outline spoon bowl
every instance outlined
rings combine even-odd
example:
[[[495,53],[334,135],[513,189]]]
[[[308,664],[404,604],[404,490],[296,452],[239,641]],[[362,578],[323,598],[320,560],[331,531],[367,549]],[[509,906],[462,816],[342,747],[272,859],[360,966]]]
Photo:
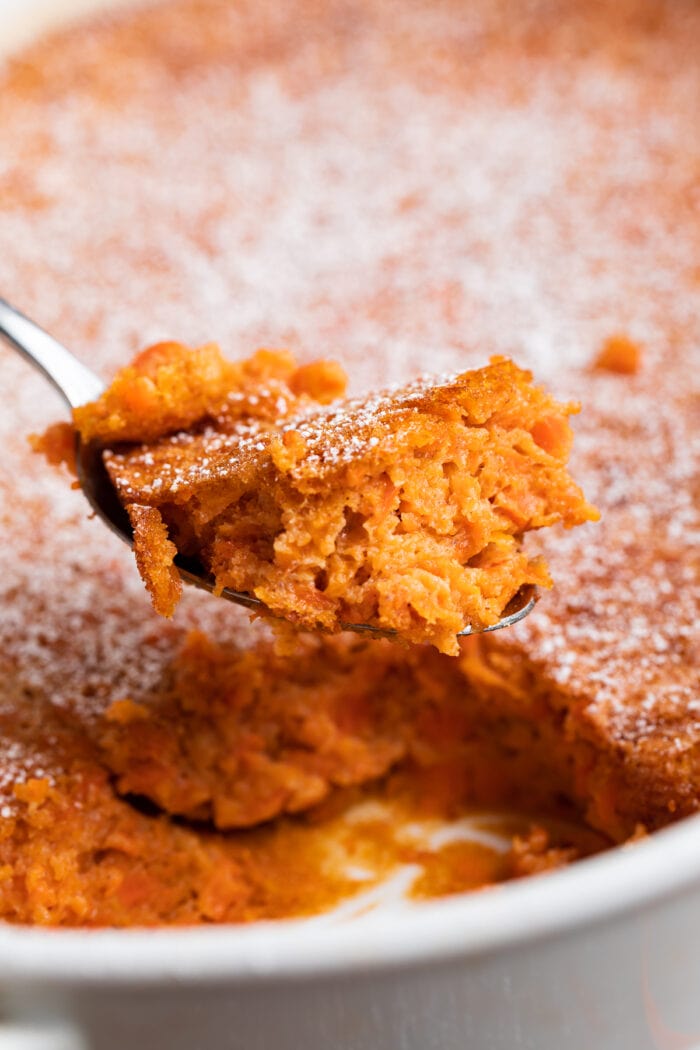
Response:
[[[52,336],[0,297],[0,336],[43,375],[59,392],[72,410],[98,398],[104,390],[103,382]],[[93,443],[85,443],[76,435],[76,467],[79,484],[93,511],[123,542],[133,546],[133,530],[104,464],[101,447]],[[251,594],[230,589],[216,590],[215,581],[198,560],[178,555],[175,564],[184,582],[217,595],[251,610],[275,616],[262,601]],[[511,599],[498,622],[488,627],[467,626],[458,633],[459,637],[502,629],[520,621],[532,611],[538,599],[534,585],[524,585]],[[395,631],[364,624],[342,624],[343,629],[380,637],[391,637]]]

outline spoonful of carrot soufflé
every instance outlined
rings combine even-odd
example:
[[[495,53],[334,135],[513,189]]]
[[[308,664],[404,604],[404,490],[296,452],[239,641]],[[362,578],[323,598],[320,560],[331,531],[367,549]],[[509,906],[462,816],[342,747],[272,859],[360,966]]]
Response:
[[[509,627],[534,609],[537,588],[552,585],[545,562],[523,550],[524,533],[558,523],[571,527],[599,517],[566,470],[573,436],[568,418],[579,406],[559,403],[510,360],[496,357],[483,368],[447,376],[422,376],[401,387],[354,398],[346,398],[346,376],[339,364],[323,359],[300,365],[288,351],[263,349],[244,359],[228,361],[214,343],[193,350],[173,341],[149,347],[119,372],[108,387],[41,328],[0,299],[0,334],[52,382],[72,409],[72,421],[54,425],[32,443],[54,462],[70,462],[94,511],[132,548],[156,611],[171,617],[186,582],[301,628],[332,632],[350,630],[434,645],[446,653],[457,654],[459,636]]]

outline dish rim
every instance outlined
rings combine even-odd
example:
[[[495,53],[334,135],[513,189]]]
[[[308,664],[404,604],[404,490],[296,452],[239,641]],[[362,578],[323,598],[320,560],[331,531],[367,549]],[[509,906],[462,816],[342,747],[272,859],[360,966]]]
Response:
[[[635,843],[623,845],[560,870],[455,897],[332,923],[329,916],[211,927],[126,929],[65,929],[8,925],[0,929],[0,980],[31,978],[59,984],[143,983],[221,981],[248,984],[385,972],[458,959],[464,962],[489,953],[505,951],[609,920],[622,919],[671,899],[700,884],[700,817],[698,813]]]

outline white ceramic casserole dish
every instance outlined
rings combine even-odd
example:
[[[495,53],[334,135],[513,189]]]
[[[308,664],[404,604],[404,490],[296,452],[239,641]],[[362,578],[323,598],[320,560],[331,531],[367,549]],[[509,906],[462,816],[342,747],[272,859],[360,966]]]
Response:
[[[0,1049],[89,1050],[331,1050],[469,1050],[689,1050],[700,1045],[700,818],[694,818],[630,847],[581,862],[561,872],[483,893],[410,908],[391,906],[350,921],[319,920],[186,930],[72,932],[0,927],[0,1006],[5,1020],[0,1032]],[[19,46],[37,32],[76,15],[112,4],[105,0],[0,0],[0,51]]]

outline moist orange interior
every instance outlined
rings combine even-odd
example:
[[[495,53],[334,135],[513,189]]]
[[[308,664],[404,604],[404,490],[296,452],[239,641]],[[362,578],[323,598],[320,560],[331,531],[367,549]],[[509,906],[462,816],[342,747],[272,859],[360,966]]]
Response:
[[[562,790],[574,791],[562,748],[554,766],[549,755],[559,743],[555,727],[514,718],[502,733],[503,713],[490,712],[470,687],[469,676],[483,657],[475,646],[461,662],[425,647],[406,652],[387,642],[309,636],[287,655],[277,653],[271,642],[251,650],[217,643],[193,630],[149,695],[116,697],[80,742],[68,716],[3,728],[44,760],[65,764],[62,776],[28,776],[15,783],[0,842],[3,917],[11,921],[58,925],[118,925],[247,921],[312,914],[372,890],[407,864],[419,867],[409,892],[417,900],[460,892],[555,868],[607,847],[610,837],[587,829]],[[431,843],[429,834],[467,817],[476,826],[477,838],[461,835]],[[479,830],[500,838],[503,849],[478,840]],[[524,806],[521,784],[530,784]],[[425,835],[407,832],[424,824]]]
[[[700,95],[700,10],[694,0],[554,0],[549,5],[414,0],[400,8],[373,0],[339,4],[172,0],[69,29],[20,53],[0,71],[0,235],[0,288],[105,378],[145,343],[157,344],[125,371],[94,421],[117,462],[140,441],[158,449],[166,434],[217,430],[222,403],[204,424],[217,390],[267,388],[271,398],[255,410],[276,430],[279,396],[324,419],[349,378],[352,396],[407,383],[420,373],[459,376],[494,356],[516,359],[559,397],[574,395],[586,408],[576,420],[570,471],[602,513],[599,527],[543,529],[527,537],[528,558],[544,557],[556,584],[522,625],[461,643],[457,656],[421,644],[406,648],[342,633],[309,636],[276,647],[265,622],[186,587],[171,620],[153,613],[128,551],[87,515],[83,498],[25,444],[58,416],[42,379],[0,347],[6,401],[0,421],[0,918],[10,922],[77,926],[233,922],[320,912],[344,901],[370,908],[379,883],[412,866],[415,898],[462,892],[558,866],[697,812],[700,795],[700,729],[697,718],[698,524],[700,488],[692,447],[697,434],[700,327],[697,100]],[[140,550],[144,574],[165,582],[164,608],[176,601],[179,581],[168,569],[176,536],[156,500],[141,499],[133,513],[151,538]],[[290,346],[298,363],[275,351],[231,364],[204,342],[215,331],[225,347]],[[70,430],[59,426],[44,443],[55,461],[71,459]],[[155,343],[175,333],[199,351]]]
[[[182,589],[172,562],[176,553],[196,557],[213,576],[218,587],[251,593],[276,615],[305,628],[340,631],[345,624],[367,624],[413,642],[429,642],[455,656],[461,629],[493,625],[522,585],[551,583],[543,560],[523,552],[523,533],[560,522],[569,527],[597,517],[565,469],[573,435],[566,419],[576,406],[560,404],[532,383],[530,375],[506,360],[447,379],[426,379],[386,393],[341,401],[342,369],[329,361],[298,367],[290,354],[262,351],[238,365],[227,363],[213,345],[194,352],[174,344],[153,347],[122,372],[98,402],[76,410],[75,420],[83,440],[112,445],[127,439],[141,443],[105,453],[107,468],[132,521],[137,562],[158,613],[171,617]]]

